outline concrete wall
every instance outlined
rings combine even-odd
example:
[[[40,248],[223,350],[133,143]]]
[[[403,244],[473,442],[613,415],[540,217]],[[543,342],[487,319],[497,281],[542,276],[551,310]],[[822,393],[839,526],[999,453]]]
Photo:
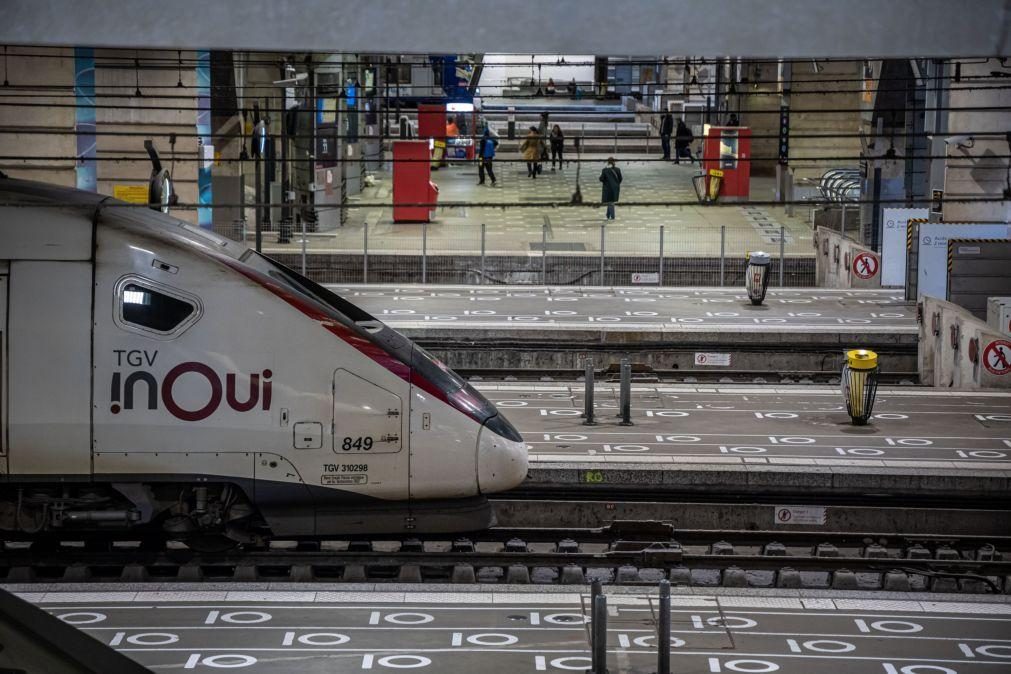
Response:
[[[16,178],[42,181],[71,187],[76,184],[75,168],[76,138],[72,133],[75,121],[73,86],[75,73],[73,49],[42,49],[22,47],[7,47],[7,78],[11,86],[0,88],[0,134],[0,156],[30,155],[62,158],[49,160],[27,159],[23,160],[7,159],[0,160],[0,169]],[[34,58],[26,55],[44,53],[47,58]]]
[[[873,251],[856,241],[824,227],[819,227],[814,231],[813,240],[815,249],[816,277],[816,285],[820,287],[833,288],[880,288],[881,269],[880,256]]]
[[[147,186],[151,165],[143,145],[145,138],[152,138],[165,165],[172,166],[168,134],[177,133],[173,177],[180,202],[194,203],[197,199],[197,142],[195,136],[196,110],[194,57],[191,52],[182,52],[183,66],[181,71],[171,65],[178,63],[178,52],[140,52],[140,71],[133,68],[133,51],[95,50],[95,102],[99,107],[96,111],[97,175],[99,193],[112,194],[115,184]],[[0,154],[51,157],[46,159],[0,160],[0,168],[13,177],[73,186],[76,182],[74,158],[76,154],[74,81],[75,73],[73,49],[8,48],[8,78],[11,88],[0,88],[0,147]],[[196,211],[178,210],[174,215],[196,223]],[[134,96],[139,83],[142,96]],[[176,87],[181,72],[182,87]]]
[[[918,311],[920,322],[920,338],[918,365],[921,383],[939,388],[954,388],[975,390],[992,388],[1011,389],[1011,366],[1005,373],[1000,358],[1011,360],[1011,340],[957,305],[927,296],[921,300]],[[993,356],[995,350],[1001,350],[1001,357]]]
[[[857,135],[861,125],[860,102],[860,83],[855,81],[862,73],[862,61],[818,61],[819,72],[814,72],[814,63],[798,62],[793,64],[790,107],[790,167],[795,180],[819,178],[828,169],[846,167],[858,168],[861,145]],[[766,115],[774,118],[773,129],[778,123],[778,115]],[[844,110],[841,112],[823,112],[823,110]],[[824,159],[844,156],[849,159]],[[821,93],[830,90],[835,93]]]
[[[944,195],[946,199],[961,198],[1000,197],[1006,185],[1007,160],[993,157],[1009,155],[1009,145],[1003,134],[1011,130],[1008,118],[1008,110],[1011,106],[1011,89],[1007,89],[1007,79],[993,79],[990,74],[993,70],[1008,72],[995,58],[982,63],[977,58],[976,62],[961,62],[961,82],[951,81],[950,103],[951,109],[948,119],[949,135],[959,135],[965,132],[996,132],[997,137],[977,137],[970,148],[963,149],[948,145],[945,164]],[[1011,222],[1011,199],[987,203],[944,203],[943,216],[945,221],[964,222]],[[979,110],[958,110],[967,107],[988,107],[999,106],[1003,109]],[[989,79],[973,80],[968,78],[981,76]],[[970,85],[974,90],[966,90]]]

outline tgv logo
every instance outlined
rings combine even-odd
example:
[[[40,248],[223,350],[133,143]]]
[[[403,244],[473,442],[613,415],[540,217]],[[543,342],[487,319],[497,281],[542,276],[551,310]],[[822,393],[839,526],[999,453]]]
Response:
[[[146,398],[146,407],[149,411],[158,409],[159,399],[166,410],[176,418],[186,421],[201,421],[213,414],[220,406],[223,399],[230,408],[239,412],[248,412],[262,402],[262,410],[266,411],[270,409],[272,395],[271,370],[267,369],[259,373],[251,373],[248,377],[248,391],[242,400],[238,400],[238,376],[234,373],[225,373],[224,385],[220,376],[208,365],[193,361],[177,364],[166,373],[160,383],[152,373],[140,368],[125,374],[119,371],[112,373],[110,411],[114,414],[133,409],[138,392]],[[203,405],[195,409],[185,409],[177,401],[183,391],[194,386],[194,375],[203,378],[210,387],[210,396]],[[144,365],[153,366],[159,352],[117,350],[118,366],[125,364],[137,367]]]

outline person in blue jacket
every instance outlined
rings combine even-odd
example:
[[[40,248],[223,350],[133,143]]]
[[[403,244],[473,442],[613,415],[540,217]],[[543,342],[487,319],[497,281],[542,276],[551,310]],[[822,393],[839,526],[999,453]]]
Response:
[[[491,180],[493,188],[496,184],[496,178],[493,169],[493,162],[498,141],[495,132],[486,124],[484,132],[479,142],[477,156],[478,154],[479,185],[485,184],[485,173]]]

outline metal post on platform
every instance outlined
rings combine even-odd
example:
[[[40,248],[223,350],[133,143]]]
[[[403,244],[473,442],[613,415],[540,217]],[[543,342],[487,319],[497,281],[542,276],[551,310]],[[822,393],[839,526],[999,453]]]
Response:
[[[541,277],[542,281],[542,285],[546,285],[546,257],[547,250],[546,246],[547,242],[547,224],[542,224],[542,272]]]
[[[781,289],[784,285],[784,274],[785,252],[785,226],[780,226],[780,235],[779,244],[780,248],[779,255],[779,286]]]
[[[660,224],[659,231],[660,236],[659,239],[659,254],[658,277],[658,286],[664,286],[664,242],[665,226]]]
[[[629,358],[622,358],[620,362],[620,381],[619,414],[621,421],[619,425],[626,426],[633,425],[631,421],[631,403],[630,399],[631,377],[631,364]]]
[[[483,285],[485,281],[485,269],[486,241],[486,223],[481,223],[481,239],[480,246],[481,244],[480,267],[480,277],[479,284]]]
[[[422,272],[421,281],[423,285],[427,283],[427,222],[422,222]]]
[[[605,285],[604,279],[605,269],[605,235],[606,225],[601,223],[600,228],[600,285]]]
[[[306,276],[306,262],[307,250],[306,225],[304,217],[299,217],[301,224],[301,273],[303,277]]]
[[[581,416],[584,419],[583,424],[589,426],[596,425],[594,407],[594,378],[595,376],[593,359],[587,357],[584,361],[584,410]]]
[[[363,283],[368,283],[368,224],[365,220],[363,231]]]
[[[614,134],[613,153],[617,155],[618,147],[618,124],[616,121],[614,124]]]
[[[670,649],[671,611],[670,582],[666,579],[660,580],[657,633],[657,645],[658,649],[657,666],[657,674],[670,674]]]
[[[840,233],[845,237],[846,229],[846,215],[847,207],[845,203],[841,203],[841,216]]]
[[[726,226],[721,224],[720,251],[720,280],[719,285],[724,287],[725,281],[725,242]]]
[[[607,674],[607,613],[606,596],[601,593],[592,599],[592,615],[591,636],[592,650],[591,665],[593,674]]]

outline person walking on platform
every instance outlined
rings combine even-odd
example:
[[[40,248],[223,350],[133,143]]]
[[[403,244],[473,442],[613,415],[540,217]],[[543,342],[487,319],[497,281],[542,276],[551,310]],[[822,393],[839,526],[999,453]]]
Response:
[[[607,159],[607,164],[602,171],[599,179],[602,184],[602,193],[601,202],[606,204],[606,218],[609,220],[615,220],[615,203],[618,202],[620,194],[620,185],[622,181],[622,175],[620,171],[616,166],[615,160],[612,156]]]
[[[675,135],[675,164],[679,163],[680,157],[687,156],[691,162],[694,162],[694,157],[692,156],[690,144],[695,139],[692,133],[682,118],[677,121],[677,127]]]
[[[547,141],[549,134],[549,114],[546,110],[541,112],[540,119],[540,123],[538,127],[538,132],[540,140],[541,155],[537,164],[536,172],[540,174],[543,170],[543,162],[548,161],[548,148]]]
[[[564,135],[559,125],[555,124],[552,128],[550,135],[551,167],[553,172],[555,169],[555,163],[557,158],[559,171],[563,168]]]
[[[478,153],[479,186],[485,184],[485,173],[491,180],[493,188],[496,184],[496,178],[493,169],[493,162],[498,142],[495,132],[488,126],[486,126],[484,133],[479,142]]]
[[[531,126],[520,148],[523,157],[526,162],[528,172],[527,176],[536,180],[538,168],[538,162],[541,156],[543,143],[542,138],[538,132],[537,127]]]
[[[674,131],[674,121],[672,113],[668,111],[662,117],[659,133],[660,135],[663,153],[663,160],[671,160],[671,137]]]

